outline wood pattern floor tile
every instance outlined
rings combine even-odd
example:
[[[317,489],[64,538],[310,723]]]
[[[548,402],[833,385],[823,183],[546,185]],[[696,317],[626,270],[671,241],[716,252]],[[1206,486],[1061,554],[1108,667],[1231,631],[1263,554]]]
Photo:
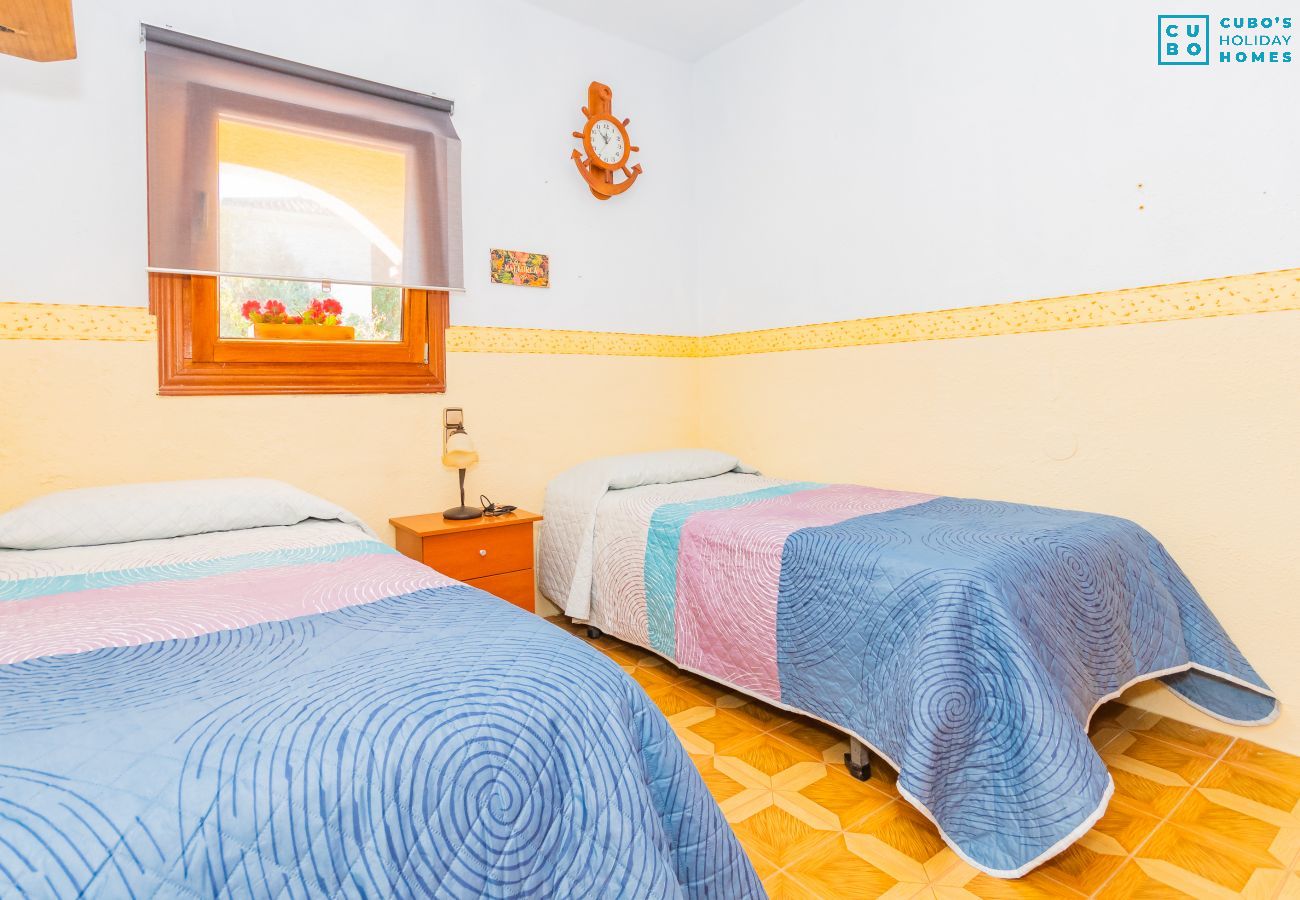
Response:
[[[738,811],[739,821],[731,821],[733,830],[744,847],[748,850],[756,851],[766,859],[783,868],[794,862],[829,836],[840,836],[842,832],[830,831],[810,825],[802,819],[777,806],[768,805],[756,812],[745,809]]]
[[[765,730],[769,730],[786,722],[791,714],[745,696],[732,693],[719,698],[717,702],[718,706],[729,710],[748,719]]]
[[[1131,731],[1108,746],[1104,756],[1116,756],[1137,764],[1141,768],[1129,767],[1130,771],[1165,782],[1151,773],[1158,770],[1176,777],[1180,784],[1189,786],[1206,773],[1216,760],[1194,751],[1176,746],[1138,732]]]
[[[1088,895],[1054,880],[1038,869],[1018,879],[997,879],[982,873],[965,863],[960,863],[957,867],[940,878],[939,882],[931,886],[935,895],[943,900],[1020,900],[1048,900],[1053,897],[1065,900],[1081,900]]]
[[[1150,876],[1133,861],[1128,861],[1106,887],[1095,895],[1096,900],[1200,900],[1204,895],[1189,894]]]
[[[842,829],[851,830],[865,818],[893,801],[888,797],[847,774],[843,767],[825,766],[825,776],[799,791],[803,796],[820,806],[836,814]]]
[[[675,681],[670,674],[666,673],[658,667],[650,667],[642,665],[623,665],[624,671],[640,684],[644,688],[648,690],[653,687],[664,686],[673,686]]]
[[[1069,889],[1085,896],[1090,895],[1103,886],[1119,869],[1132,852],[1137,849],[1159,824],[1159,820],[1138,810],[1128,808],[1120,801],[1112,801],[1105,815],[1077,842],[1039,867],[1032,875],[1040,874]]]
[[[764,733],[752,723],[723,709],[709,708],[712,713],[689,727],[691,732],[712,747],[711,753],[722,755],[730,754],[737,745],[743,744],[755,738],[761,739]]]
[[[780,871],[779,867],[767,859],[757,852],[752,849],[748,851],[748,856],[759,878],[765,882],[775,877]]]
[[[1233,741],[1231,737],[1164,717],[1155,717],[1150,721],[1128,729],[1133,734],[1152,738],[1216,759],[1222,755]]]
[[[770,897],[780,900],[838,900],[842,898],[929,898],[939,900],[1042,898],[1125,900],[1250,898],[1254,900],[1300,900],[1300,758],[1115,703],[1104,705],[1093,718],[1089,736],[1115,779],[1116,792],[1104,817],[1079,841],[1020,880],[990,878],[958,858],[927,819],[899,797],[893,768],[876,759],[868,783],[854,780],[843,766],[846,736],[814,720],[771,707],[676,668],[651,653],[607,637],[586,639],[585,630],[560,624],[622,665],[664,712],[749,855]]]
[[[700,702],[698,697],[674,684],[657,684],[649,687],[643,687],[651,700],[672,722],[675,715],[690,710],[700,708],[713,709]]]
[[[1255,858],[1268,858],[1273,866],[1288,867],[1300,852],[1300,792],[1262,779],[1229,764],[1221,764],[1215,767],[1170,818],[1171,822],[1214,842],[1230,845],[1240,853]]]
[[[744,701],[730,689],[701,678],[693,673],[684,672],[681,683],[702,697],[711,705],[721,704],[724,708],[728,706],[733,708],[744,705]]]
[[[930,876],[921,862],[875,839],[854,833],[840,832],[823,838],[812,850],[786,869],[786,874],[791,876],[814,896],[823,898],[850,897],[906,898],[914,896],[930,884]]]
[[[712,754],[704,756],[693,756],[692,760],[699,771],[711,795],[720,805],[726,803],[747,789],[746,785],[725,772],[719,770],[714,766]]]
[[[848,770],[844,763],[844,755],[849,749],[849,741],[847,737],[814,720],[799,716],[793,716],[768,732],[772,737],[807,752],[821,757],[827,765],[846,775]],[[877,757],[872,759],[871,776],[866,782],[858,782],[892,799],[899,798],[896,784],[897,774],[890,765]]]
[[[1189,895],[1201,897],[1231,897],[1272,898],[1281,887],[1286,874],[1266,852],[1246,852],[1211,839],[1201,834],[1171,823],[1161,825],[1134,858],[1134,862],[1148,878]]]
[[[683,672],[680,684],[702,697],[710,704],[744,718],[760,730],[765,731],[788,720],[789,714],[752,698],[742,695],[688,672]]]
[[[802,885],[793,878],[782,871],[772,876],[763,880],[763,885],[768,895],[769,900],[829,900],[823,895],[815,893]]]
[[[1090,730],[1102,727],[1114,727],[1124,730],[1138,730],[1143,724],[1160,718],[1157,714],[1126,705],[1117,701],[1111,701],[1098,708],[1092,717]]]
[[[798,765],[815,767],[824,771],[825,766],[819,758],[772,739],[763,732],[751,737],[736,747],[727,755],[738,759],[769,777],[776,777]]]
[[[1280,781],[1293,787],[1300,788],[1300,758],[1292,755],[1258,745],[1246,740],[1238,739],[1224,756],[1224,760],[1250,770],[1270,780]]]
[[[1115,796],[1123,801],[1127,807],[1161,818],[1172,812],[1190,791],[1192,786],[1214,763],[1210,758],[1126,731],[1106,746],[1100,753],[1115,782]]]
[[[949,871],[959,862],[958,857],[944,842],[931,822],[911,806],[896,800],[844,833],[850,851],[886,869],[906,873],[911,877],[924,873],[927,878],[934,879]]]
[[[1200,786],[1206,790],[1220,790],[1232,793],[1281,813],[1294,814],[1300,801],[1300,783],[1292,784],[1253,768],[1246,768],[1224,759],[1202,781]]]
[[[811,719],[792,716],[771,730],[773,736],[815,755],[824,756],[831,748],[847,747],[847,740],[843,734]]]

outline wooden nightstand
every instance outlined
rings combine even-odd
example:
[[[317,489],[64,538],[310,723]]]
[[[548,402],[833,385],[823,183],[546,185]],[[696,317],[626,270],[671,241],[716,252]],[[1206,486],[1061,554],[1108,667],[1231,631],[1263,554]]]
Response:
[[[533,523],[542,520],[542,516],[522,509],[505,515],[462,521],[446,520],[440,513],[390,518],[390,522],[396,530],[396,548],[403,554],[445,574],[491,593],[531,612],[535,610]]]

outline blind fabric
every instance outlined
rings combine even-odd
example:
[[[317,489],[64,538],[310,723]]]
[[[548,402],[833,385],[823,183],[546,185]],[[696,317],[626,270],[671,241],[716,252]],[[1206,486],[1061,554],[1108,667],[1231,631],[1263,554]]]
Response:
[[[395,89],[386,97],[374,91],[382,86],[294,74],[291,63],[278,69],[256,64],[256,53],[232,58],[204,50],[204,41],[180,45],[146,32],[149,270],[386,285],[443,290],[464,290],[460,187],[460,144],[444,101],[406,102]]]

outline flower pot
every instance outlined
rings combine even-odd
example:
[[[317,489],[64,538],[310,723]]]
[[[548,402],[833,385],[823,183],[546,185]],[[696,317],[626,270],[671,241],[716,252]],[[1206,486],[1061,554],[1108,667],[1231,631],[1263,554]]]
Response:
[[[253,336],[257,339],[316,341],[354,340],[356,331],[352,326],[333,325],[254,323],[253,328]]]

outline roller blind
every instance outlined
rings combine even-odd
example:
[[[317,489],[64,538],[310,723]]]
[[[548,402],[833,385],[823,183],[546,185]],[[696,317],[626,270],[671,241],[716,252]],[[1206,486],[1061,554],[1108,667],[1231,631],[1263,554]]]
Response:
[[[460,148],[448,101],[145,26],[150,270],[385,285],[443,290],[464,290],[460,189]]]

